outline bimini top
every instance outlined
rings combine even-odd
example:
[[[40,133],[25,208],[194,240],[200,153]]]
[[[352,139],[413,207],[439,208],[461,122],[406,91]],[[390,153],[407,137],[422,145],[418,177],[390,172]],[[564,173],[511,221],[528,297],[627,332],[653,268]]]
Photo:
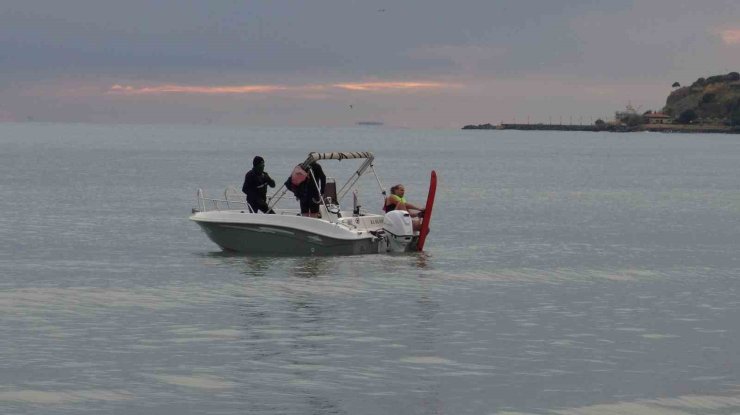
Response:
[[[305,167],[314,162],[320,160],[325,160],[332,159],[336,160],[351,159],[369,159],[371,163],[375,156],[370,152],[327,152],[321,153],[315,152],[311,152],[306,160],[301,164]]]
[[[364,160],[360,166],[340,189],[337,193],[337,202],[341,201],[344,196],[364,173],[368,168],[372,168],[372,164],[374,160],[374,155],[370,152],[310,152],[306,160],[299,165],[305,170],[310,170],[310,165],[319,160],[334,160],[357,159]],[[271,199],[269,205],[271,208],[280,200],[288,189],[281,187]],[[380,185],[379,178],[377,183]],[[373,168],[373,173],[375,173]]]

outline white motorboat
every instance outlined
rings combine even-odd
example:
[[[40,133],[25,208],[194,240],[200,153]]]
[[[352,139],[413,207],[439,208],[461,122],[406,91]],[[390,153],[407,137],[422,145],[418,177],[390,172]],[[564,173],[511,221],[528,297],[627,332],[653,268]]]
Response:
[[[374,175],[384,197],[385,192],[373,166],[374,156],[369,152],[334,152],[322,153],[312,152],[300,166],[309,171],[311,163],[321,160],[343,160],[356,159],[362,163],[338,191],[336,182],[328,178],[319,208],[320,218],[301,216],[299,209],[284,209],[277,206],[288,190],[285,186],[280,187],[267,201],[276,214],[269,214],[252,212],[242,193],[233,188],[227,188],[222,198],[208,198],[202,190],[198,189],[198,206],[189,218],[198,224],[211,240],[224,250],[252,254],[275,255],[345,255],[396,252],[409,252],[418,250],[419,233],[413,230],[411,217],[408,211],[396,210],[382,214],[370,212],[358,205],[356,187],[359,179],[369,171]],[[343,209],[340,204],[348,194],[352,194],[352,210]],[[310,184],[319,187],[315,182]],[[433,191],[430,195],[433,201]]]

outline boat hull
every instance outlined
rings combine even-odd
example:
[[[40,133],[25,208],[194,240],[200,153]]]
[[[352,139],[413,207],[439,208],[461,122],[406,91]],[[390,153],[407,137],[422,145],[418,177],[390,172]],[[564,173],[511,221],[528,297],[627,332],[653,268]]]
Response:
[[[250,223],[243,221],[216,221],[202,220],[195,216],[191,218],[198,224],[208,237],[212,241],[224,250],[248,254],[263,255],[287,255],[296,256],[315,255],[319,256],[330,255],[354,255],[379,253],[380,240],[366,231],[363,236],[354,233],[338,231],[335,225],[330,224],[310,223],[308,227],[326,228],[324,232],[293,226],[284,226],[274,223],[269,223],[270,215],[247,214],[252,218],[261,220],[255,223]],[[317,221],[316,219],[304,219],[304,221]]]

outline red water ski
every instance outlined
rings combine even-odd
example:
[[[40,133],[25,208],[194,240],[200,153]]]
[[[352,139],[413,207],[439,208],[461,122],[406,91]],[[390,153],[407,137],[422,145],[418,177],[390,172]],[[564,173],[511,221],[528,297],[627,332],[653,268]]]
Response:
[[[426,238],[429,232],[429,226],[435,197],[437,182],[437,177],[436,172],[432,169],[431,175],[430,184],[420,231],[417,246],[418,251],[422,251],[425,243]]]

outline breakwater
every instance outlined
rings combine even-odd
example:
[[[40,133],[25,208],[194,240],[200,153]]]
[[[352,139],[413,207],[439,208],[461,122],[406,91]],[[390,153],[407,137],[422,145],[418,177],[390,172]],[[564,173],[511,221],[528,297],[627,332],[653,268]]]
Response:
[[[498,125],[487,124],[473,125],[467,125],[462,128],[465,129],[482,129],[487,130],[491,129],[504,130],[534,130],[557,131],[584,131],[588,132],[605,131],[619,132],[638,131],[636,129],[621,125],[610,125],[606,124],[602,125],[585,125],[563,124],[523,124],[503,123]]]
[[[740,128],[720,125],[697,125],[665,124],[661,125],[655,124],[650,124],[635,126],[631,126],[610,124],[588,125],[558,124],[514,124],[505,123],[494,125],[490,124],[467,125],[461,129],[468,130],[500,130],[551,131],[574,131],[597,132],[603,131],[610,132],[639,132],[643,131],[673,133],[713,133],[740,134]]]

